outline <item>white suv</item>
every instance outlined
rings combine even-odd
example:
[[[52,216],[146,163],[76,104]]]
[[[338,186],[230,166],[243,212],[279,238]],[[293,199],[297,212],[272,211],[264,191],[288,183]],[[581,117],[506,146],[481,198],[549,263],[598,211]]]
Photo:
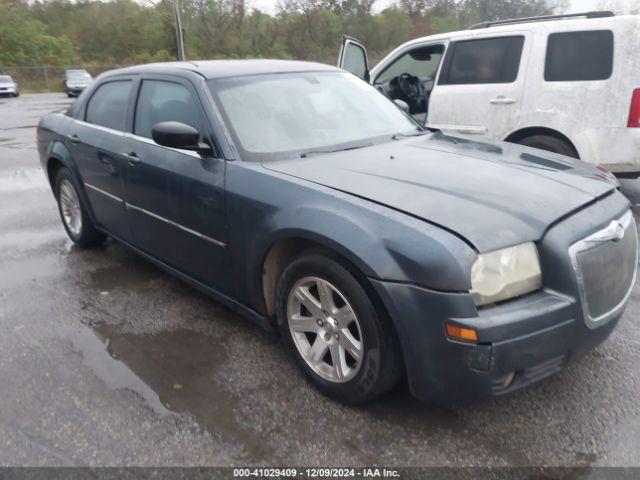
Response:
[[[527,145],[575,157],[603,167],[622,177],[640,176],[640,16],[615,16],[610,12],[590,12],[480,23],[467,30],[414,39],[396,48],[369,72],[366,50],[357,40],[344,36],[339,61],[341,67],[370,82],[389,97],[406,102],[411,113],[430,127]]]

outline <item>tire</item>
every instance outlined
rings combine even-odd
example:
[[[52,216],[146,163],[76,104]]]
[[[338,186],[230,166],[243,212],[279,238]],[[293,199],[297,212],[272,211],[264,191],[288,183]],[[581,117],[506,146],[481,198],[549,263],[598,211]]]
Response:
[[[326,396],[346,404],[361,404],[372,400],[393,387],[403,375],[403,361],[399,341],[390,320],[381,308],[377,308],[364,287],[364,277],[328,253],[313,250],[304,253],[285,268],[279,279],[276,292],[276,312],[279,328],[285,348],[311,383]],[[311,310],[304,308],[294,292],[300,287],[319,301],[319,281],[327,283],[332,290],[330,303],[315,302],[315,315]],[[316,344],[325,346],[325,354],[315,355],[321,360],[310,363],[304,358],[310,358]],[[299,322],[295,333],[290,327],[296,320],[289,320],[289,314],[298,313],[304,318],[296,321],[305,323],[303,329]],[[349,322],[347,313],[350,307],[356,318]],[[340,360],[340,369],[331,366],[337,356]],[[317,324],[319,318],[325,323],[322,327]],[[350,351],[359,352],[359,360]],[[359,343],[359,349],[350,348]],[[336,319],[331,318],[327,313],[335,315]],[[349,344],[349,351],[343,346]],[[342,371],[342,378],[337,372]]]
[[[579,159],[579,156],[573,146],[560,138],[548,135],[534,135],[520,140],[516,143],[523,145],[540,149],[551,152],[560,154],[574,158]]]
[[[70,239],[77,245],[84,248],[94,247],[103,244],[106,239],[106,235],[97,230],[88,214],[81,197],[78,193],[79,190],[75,179],[68,169],[63,167],[57,172],[55,180],[55,195],[58,205],[59,213],[64,227]]]

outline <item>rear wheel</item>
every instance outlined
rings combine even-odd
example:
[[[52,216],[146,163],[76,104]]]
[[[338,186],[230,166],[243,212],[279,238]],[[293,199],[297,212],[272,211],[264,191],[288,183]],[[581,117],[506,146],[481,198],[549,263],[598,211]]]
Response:
[[[57,173],[55,183],[55,192],[60,214],[64,228],[72,241],[80,247],[90,247],[102,244],[105,240],[106,236],[95,228],[78,193],[75,181],[68,169],[63,167]]]
[[[575,158],[579,158],[579,156],[573,146],[572,146],[567,142],[557,137],[546,135],[532,135],[534,136],[527,137],[518,141],[519,144],[536,148],[551,152],[560,154]]]
[[[402,362],[399,342],[390,321],[383,312],[377,310],[362,285],[357,274],[334,259],[321,253],[310,252],[293,261],[283,272],[278,283],[276,305],[279,327],[285,346],[312,384],[327,396],[348,404],[359,404],[370,400],[393,387],[402,375]]]

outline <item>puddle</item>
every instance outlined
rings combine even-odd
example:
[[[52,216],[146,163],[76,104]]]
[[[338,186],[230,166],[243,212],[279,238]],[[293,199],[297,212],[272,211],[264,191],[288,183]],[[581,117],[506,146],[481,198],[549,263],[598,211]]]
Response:
[[[107,348],[108,342],[106,343],[88,328],[82,327],[67,328],[63,333],[65,337],[70,338],[76,351],[80,352],[83,356],[84,362],[96,375],[104,381],[109,389],[128,389],[138,393],[155,412],[163,417],[174,413],[163,405],[157,393],[150,388],[142,380],[114,355],[109,355]]]
[[[10,193],[33,190],[45,190],[49,188],[47,180],[42,170],[40,169],[34,168],[15,171],[11,173],[0,175],[0,193]]]
[[[89,274],[89,284],[93,291],[107,291],[128,289],[132,287],[139,288],[157,279],[161,274],[160,270],[155,267],[149,262],[129,252],[124,252],[131,257],[124,259],[126,263],[104,266],[92,270]]]
[[[244,453],[243,460],[256,461],[273,458],[273,452],[267,441],[263,441],[236,420],[236,411],[240,399],[225,389],[223,384],[216,378],[216,374],[227,365],[228,360],[226,350],[219,340],[207,335],[184,329],[165,331],[151,336],[120,332],[117,326],[101,324],[91,327],[83,326],[63,331],[73,344],[74,349],[82,353],[86,365],[111,389],[129,389],[140,395],[149,407],[162,416],[187,413],[193,416],[201,426],[222,440],[240,445]]]

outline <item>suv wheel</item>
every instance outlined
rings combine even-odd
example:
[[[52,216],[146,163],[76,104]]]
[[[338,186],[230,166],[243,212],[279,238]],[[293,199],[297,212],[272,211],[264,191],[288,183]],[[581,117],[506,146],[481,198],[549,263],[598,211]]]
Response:
[[[68,235],[73,242],[81,247],[88,247],[100,245],[105,241],[106,236],[95,228],[79,196],[75,181],[67,168],[61,168],[56,175],[55,186],[55,193],[63,225]]]
[[[565,141],[556,137],[548,135],[532,135],[534,136],[527,137],[517,142],[519,144],[540,149],[547,151],[564,155],[574,158],[579,158],[579,156],[573,147]]]
[[[327,396],[348,404],[359,404],[370,400],[393,387],[402,375],[402,360],[399,342],[389,319],[377,310],[356,275],[337,261],[323,254],[311,252],[303,255],[291,263],[283,272],[278,282],[276,304],[278,323],[285,346],[312,384]]]

